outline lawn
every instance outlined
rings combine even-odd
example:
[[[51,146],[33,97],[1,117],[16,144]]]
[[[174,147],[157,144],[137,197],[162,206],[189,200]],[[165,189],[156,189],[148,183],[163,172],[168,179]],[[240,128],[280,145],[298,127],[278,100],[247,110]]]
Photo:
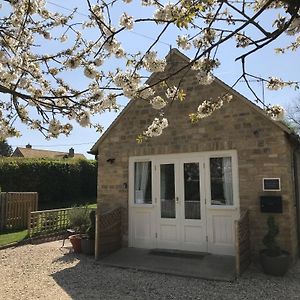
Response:
[[[96,209],[97,207],[97,203],[93,203],[95,204],[90,204],[89,203],[88,208],[91,208]]]
[[[21,231],[9,232],[1,233],[0,236],[0,246],[6,245],[14,242],[18,242],[21,241],[26,238],[28,231],[27,229]]]

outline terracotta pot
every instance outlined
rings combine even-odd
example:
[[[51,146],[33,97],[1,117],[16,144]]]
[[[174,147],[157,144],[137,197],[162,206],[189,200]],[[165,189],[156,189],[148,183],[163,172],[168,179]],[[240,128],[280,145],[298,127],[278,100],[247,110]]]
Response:
[[[80,253],[82,252],[81,247],[81,241],[82,237],[81,234],[77,234],[69,236],[69,239],[73,247],[75,253]]]
[[[270,256],[268,255],[266,250],[262,250],[260,253],[260,259],[263,270],[266,274],[267,274],[275,276],[283,276],[287,271],[289,267],[290,260],[290,256],[288,252],[284,251],[282,251],[280,255],[276,256]]]

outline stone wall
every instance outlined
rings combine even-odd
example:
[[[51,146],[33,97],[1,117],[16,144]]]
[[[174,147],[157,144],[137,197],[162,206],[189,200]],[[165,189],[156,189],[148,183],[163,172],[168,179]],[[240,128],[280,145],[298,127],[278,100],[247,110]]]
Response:
[[[123,112],[121,118],[117,119],[111,127],[109,134],[105,135],[99,145],[98,202],[101,208],[106,208],[122,207],[128,209],[128,191],[126,187],[128,183],[128,158],[132,156],[226,150],[236,149],[238,153],[238,162],[240,205],[241,209],[249,209],[251,242],[252,252],[257,253],[262,247],[262,238],[266,231],[267,214],[260,213],[259,196],[266,194],[262,192],[262,177],[281,177],[282,192],[268,193],[272,195],[281,194],[283,199],[283,213],[276,216],[281,231],[279,240],[281,245],[295,255],[297,246],[295,228],[295,216],[292,162],[292,148],[285,132],[256,109],[253,105],[249,104],[239,95],[235,92],[233,100],[211,116],[193,125],[189,120],[188,114],[196,111],[199,104],[205,99],[217,97],[226,91],[226,86],[216,79],[210,86],[199,86],[193,71],[185,71],[178,74],[172,79],[172,83],[179,83],[186,92],[186,100],[182,103],[174,101],[168,108],[165,115],[169,120],[169,126],[161,136],[150,139],[139,145],[136,141],[136,137],[151,124],[153,119],[157,114],[145,100],[134,100]],[[167,73],[183,65],[185,59],[173,52],[169,58],[170,63]],[[123,237],[125,245],[128,237],[128,220],[123,221]],[[164,74],[152,76],[151,81],[159,80]],[[115,158],[113,165],[106,161],[110,158]],[[158,93],[162,93],[161,87]]]

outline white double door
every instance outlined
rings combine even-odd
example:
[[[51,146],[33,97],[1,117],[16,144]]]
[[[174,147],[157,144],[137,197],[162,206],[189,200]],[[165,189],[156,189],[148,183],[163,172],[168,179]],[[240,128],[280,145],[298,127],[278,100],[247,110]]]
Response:
[[[160,159],[156,160],[155,165],[154,192],[155,190],[156,244],[157,248],[173,249],[193,251],[201,251],[205,252],[208,250],[207,233],[205,196],[205,187],[204,164],[201,159],[177,159]]]

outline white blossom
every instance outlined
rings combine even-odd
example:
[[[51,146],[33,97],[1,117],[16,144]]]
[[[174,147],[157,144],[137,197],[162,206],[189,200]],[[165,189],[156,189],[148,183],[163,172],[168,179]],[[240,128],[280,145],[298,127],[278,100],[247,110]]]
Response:
[[[218,67],[220,64],[219,60],[215,59],[205,58],[200,58],[193,62],[192,66],[192,70],[199,70],[199,71],[208,73],[212,71],[213,69]]]
[[[175,86],[167,88],[166,93],[165,93],[167,98],[169,99],[173,99],[177,97],[178,92],[178,88]]]
[[[102,12],[102,7],[100,5],[96,4],[97,5],[93,5],[91,9],[95,17],[99,19],[99,20],[103,20],[104,19],[103,10]]]
[[[141,4],[144,6],[150,6],[154,4],[154,1],[152,0],[141,0]]]
[[[155,12],[154,14],[154,18],[157,20],[164,21],[171,21],[177,18],[178,18],[180,12],[174,4],[168,3],[168,4],[164,6],[160,6]]]
[[[109,53],[110,54],[112,53],[113,54],[117,53],[120,49],[121,48],[121,44],[114,39],[112,40],[111,40],[105,43],[104,47]]]
[[[64,87],[60,87],[55,91],[57,92],[55,92],[57,96],[62,96],[66,95],[67,92],[65,88]]]
[[[125,13],[124,12],[120,19],[120,24],[121,26],[127,28],[125,29],[131,30],[133,27],[134,21],[132,16],[129,16]]]
[[[185,35],[181,35],[183,36],[178,36],[176,41],[178,46],[179,47],[185,50],[187,50],[191,48],[191,44],[189,40],[189,37]]]
[[[163,132],[164,129],[168,127],[168,121],[166,118],[162,118],[161,121],[159,118],[155,118],[152,123],[147,129],[147,130],[143,132],[143,136],[144,135],[147,137],[155,137],[160,136]]]
[[[65,62],[65,66],[71,69],[75,69],[79,67],[81,65],[81,61],[79,57],[75,56],[76,57],[71,57]]]
[[[76,118],[77,121],[81,126],[86,127],[90,125],[90,116],[88,112],[86,111],[84,111],[79,114],[78,115]]]
[[[158,96],[155,97],[150,100],[150,103],[154,109],[159,110],[163,108],[167,105],[167,103],[162,97]]]
[[[115,57],[117,58],[121,58],[125,56],[125,52],[123,48],[121,47],[119,47],[114,53]]]
[[[6,64],[8,61],[9,60],[5,51],[0,51],[0,61],[2,64]]]
[[[44,32],[43,34],[44,38],[50,40],[51,38],[51,34],[48,32]]]
[[[103,63],[103,59],[100,57],[96,58],[94,61],[94,65],[98,67],[102,65]]]
[[[214,78],[212,74],[220,64],[217,58],[220,54],[224,39],[231,36],[231,41],[236,39],[236,46],[249,48],[246,54],[257,46],[255,41],[259,40],[247,25],[241,32],[236,31],[240,23],[248,22],[247,16],[252,12],[264,6],[268,0],[255,0],[247,4],[247,9],[237,22],[237,16],[226,1],[211,0],[203,1],[162,1],[146,0],[136,1],[146,13],[137,14],[139,23],[124,4],[133,0],[123,0],[124,14],[121,10],[122,2],[92,1],[91,6],[86,7],[90,10],[86,20],[77,10],[68,12],[51,7],[43,0],[7,0],[1,11],[0,24],[2,40],[0,51],[0,74],[2,90],[9,92],[0,104],[0,137],[16,136],[20,133],[12,125],[16,116],[30,128],[37,129],[43,132],[47,138],[56,137],[61,134],[68,134],[72,131],[71,119],[84,126],[90,126],[93,115],[102,113],[107,110],[119,110],[118,97],[124,95],[129,98],[135,98],[148,101],[154,109],[163,110],[172,100],[183,100],[185,96],[184,92],[169,82],[177,82],[177,73],[174,78],[170,72],[182,68],[188,71],[188,65],[170,59],[170,67],[166,73],[153,76],[159,82],[150,87],[146,83],[148,72],[164,72],[166,67],[166,59],[162,58],[153,48],[164,40],[155,40],[158,36],[174,46],[174,36],[178,47],[187,51],[193,46],[197,56],[191,61],[192,69],[200,84],[211,84]],[[279,8],[285,11],[284,15],[279,15],[271,26],[280,31],[284,29],[285,33],[293,37],[288,39],[287,45],[276,50],[281,53],[298,50],[300,46],[300,11],[297,7],[291,7],[290,1],[278,1],[269,3],[267,8]],[[154,40],[144,45],[128,45],[125,29],[130,30],[137,24],[147,23],[150,29],[145,28]],[[207,99],[199,106],[192,118],[199,119],[209,115],[231,100],[232,96],[226,95],[211,99]],[[168,121],[161,116],[154,120],[145,132],[146,137],[161,135]],[[284,81],[279,78],[263,79],[269,89],[277,90],[286,86],[300,87],[298,82]],[[270,115],[282,116],[281,110],[276,106],[268,110]],[[259,45],[271,41],[273,34],[266,36]],[[160,30],[166,27],[166,31],[152,31],[151,24]],[[176,32],[169,32],[171,25],[176,28]],[[267,31],[273,33],[263,24],[259,25]],[[69,74],[74,74],[73,80],[69,80]],[[146,53],[138,49],[150,49]],[[292,8],[299,10],[291,14]],[[232,2],[232,8],[239,6]],[[256,24],[255,19],[250,27]],[[94,128],[102,128],[99,124]],[[112,93],[116,88],[117,94]]]
[[[271,90],[278,90],[283,88],[285,84],[284,83],[282,79],[274,77],[270,77],[267,83],[267,88]]]
[[[199,71],[196,76],[200,85],[210,85],[214,80],[214,76],[210,73],[203,72]]]
[[[130,98],[135,96],[138,93],[140,81],[140,77],[135,74],[130,73],[126,73],[118,72],[114,78],[113,79],[113,80],[116,85],[117,86],[122,88],[125,96]]]
[[[155,51],[151,51],[147,53],[146,52],[144,59],[144,65],[147,70],[151,72],[163,72],[166,66],[166,60],[164,59],[159,59],[157,58],[157,54]]]
[[[48,127],[49,132],[52,137],[57,137],[59,135],[61,127],[61,124],[59,120],[53,119],[49,122],[49,129]]]
[[[251,41],[248,37],[243,34],[238,34],[235,36],[237,43],[237,47],[245,48],[245,47],[249,46],[249,44]]]
[[[91,64],[87,66],[84,69],[84,75],[89,78],[94,79],[97,75],[97,73],[93,65]]]
[[[150,98],[148,97],[154,96],[155,92],[152,88],[150,88],[148,84],[144,84],[139,90],[138,93],[140,96],[141,97],[145,99]]]
[[[43,19],[48,19],[51,15],[49,11],[47,9],[43,8],[44,9],[41,9],[39,13],[41,17],[45,18]]]
[[[276,121],[280,121],[284,119],[284,112],[285,112],[283,107],[279,105],[272,105],[274,106],[269,106],[266,108],[266,112],[272,119]]]
[[[60,42],[64,42],[67,41],[68,37],[66,34],[62,35],[60,38]]]
[[[232,100],[233,96],[227,93],[225,94],[220,96],[215,99],[211,99],[205,100],[199,105],[196,113],[191,113],[190,115],[190,119],[194,122],[198,121],[204,118],[206,118],[213,114],[213,112],[223,107],[224,103],[228,103]]]
[[[107,110],[111,111],[113,109],[118,109],[118,106],[116,102],[116,94],[112,93],[109,93],[109,94],[101,98],[101,101],[97,103],[97,104],[94,109],[95,112],[103,112]]]

